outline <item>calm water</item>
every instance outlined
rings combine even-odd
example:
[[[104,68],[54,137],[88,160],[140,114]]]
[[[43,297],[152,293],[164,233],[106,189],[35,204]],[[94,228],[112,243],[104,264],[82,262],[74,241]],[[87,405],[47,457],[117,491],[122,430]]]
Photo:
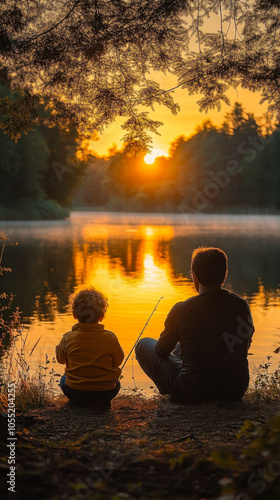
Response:
[[[245,297],[249,301],[256,327],[256,331],[251,349],[250,364],[258,366],[279,345],[280,309],[280,216],[152,215],[75,212],[68,221],[45,222],[0,223],[0,231],[8,235],[11,241],[17,241],[19,245],[6,248],[2,265],[12,268],[12,273],[6,273],[1,279],[1,291],[10,291],[16,295],[15,304],[20,306],[28,335],[28,349],[31,350],[37,339],[41,338],[30,360],[34,369],[43,360],[46,353],[52,359],[55,347],[61,337],[75,323],[67,309],[68,294],[92,284],[109,298],[109,307],[104,323],[107,328],[115,331],[127,355],[160,296],[165,296],[145,331],[145,336],[158,337],[163,328],[164,319],[174,303],[196,294],[189,276],[191,252],[194,248],[201,245],[219,246],[226,251],[229,257],[229,275],[225,287]],[[151,384],[132,357],[124,369],[123,386],[133,388],[135,384],[148,394]],[[63,366],[56,363],[54,367],[57,373],[63,373]],[[279,361],[275,354],[272,359],[275,367]]]

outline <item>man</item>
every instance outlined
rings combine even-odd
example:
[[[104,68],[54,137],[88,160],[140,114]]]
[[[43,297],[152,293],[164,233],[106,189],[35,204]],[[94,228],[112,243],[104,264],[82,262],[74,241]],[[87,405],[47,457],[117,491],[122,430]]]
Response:
[[[253,322],[249,306],[246,300],[222,288],[224,282],[227,276],[228,266],[228,260],[226,255],[220,248],[202,247],[193,251],[191,267],[193,280],[198,294],[183,302],[177,303],[171,310],[166,319],[163,330],[158,341],[150,338],[145,338],[139,341],[135,350],[137,360],[144,371],[155,383],[161,394],[170,394],[172,401],[180,403],[220,400],[236,401],[242,398],[249,384],[249,373],[247,355],[251,342],[254,329]]]

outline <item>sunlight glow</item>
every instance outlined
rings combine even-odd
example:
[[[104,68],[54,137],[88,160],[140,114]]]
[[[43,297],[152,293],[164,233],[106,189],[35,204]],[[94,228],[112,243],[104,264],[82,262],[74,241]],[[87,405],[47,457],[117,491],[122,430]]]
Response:
[[[153,236],[154,234],[154,228],[149,226],[145,227],[145,236],[148,238]]]
[[[159,157],[163,156],[167,158],[168,154],[165,150],[158,148],[154,148],[151,153],[146,154],[144,158],[145,163],[149,165],[152,165],[155,161],[156,158]]]

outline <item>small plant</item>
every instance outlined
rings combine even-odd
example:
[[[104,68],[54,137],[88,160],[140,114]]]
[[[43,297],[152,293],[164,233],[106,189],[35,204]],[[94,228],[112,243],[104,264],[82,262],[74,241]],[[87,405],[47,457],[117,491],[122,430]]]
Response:
[[[279,400],[280,390],[280,363],[279,361],[278,366],[274,371],[270,372],[270,368],[272,365],[271,361],[272,356],[267,356],[267,362],[260,364],[256,371],[256,377],[254,383],[254,387],[249,390],[249,394],[253,399],[258,401],[263,400],[269,401]],[[273,352],[275,353],[279,353],[279,347]]]

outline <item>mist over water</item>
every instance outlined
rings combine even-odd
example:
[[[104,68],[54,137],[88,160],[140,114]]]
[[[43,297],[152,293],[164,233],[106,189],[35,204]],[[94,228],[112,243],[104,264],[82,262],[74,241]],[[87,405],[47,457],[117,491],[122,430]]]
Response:
[[[0,223],[0,232],[7,234],[12,242],[18,242],[18,246],[9,246],[5,249],[3,265],[13,270],[1,277],[2,291],[15,293],[14,304],[20,307],[26,328],[30,350],[38,338],[42,337],[32,357],[34,367],[47,354],[51,359],[54,355],[54,349],[61,337],[75,323],[67,307],[68,296],[79,289],[92,285],[101,290],[109,299],[109,307],[104,321],[105,327],[115,332],[127,355],[160,296],[164,297],[143,335],[157,338],[162,330],[165,317],[175,303],[196,294],[189,275],[191,252],[198,246],[220,246],[229,256],[229,273],[225,288],[235,292],[247,299],[251,307],[256,329],[251,349],[250,364],[256,366],[279,345],[280,309],[280,216],[139,214],[88,212],[74,212],[67,221],[13,222]],[[140,387],[149,392],[151,384],[138,367],[137,362],[133,358],[125,365],[123,387]],[[56,364],[54,369],[59,373],[63,373],[63,366]],[[271,360],[276,364],[279,358],[275,354]]]

